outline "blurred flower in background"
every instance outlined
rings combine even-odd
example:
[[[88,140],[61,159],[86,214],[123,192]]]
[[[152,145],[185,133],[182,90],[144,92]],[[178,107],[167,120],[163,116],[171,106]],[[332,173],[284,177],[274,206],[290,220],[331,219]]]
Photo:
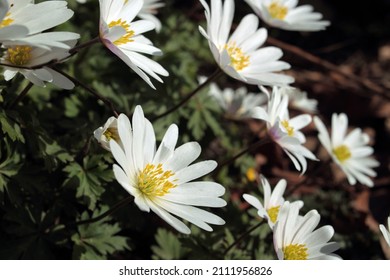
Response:
[[[287,30],[296,31],[316,31],[323,30],[330,25],[329,21],[322,20],[322,14],[313,11],[313,7],[310,5],[306,5],[298,6],[298,0],[245,0],[260,18],[269,25],[275,27]]]
[[[237,118],[241,118],[250,117],[251,110],[255,107],[262,105],[266,103],[268,98],[265,94],[248,93],[246,87],[241,87],[236,89],[228,88],[222,90],[214,83],[210,83],[209,94],[225,112],[227,116]]]
[[[347,135],[348,123],[348,118],[344,113],[338,114],[334,113],[332,116],[331,137],[329,134],[324,124],[318,117],[314,117],[314,122],[319,132],[318,136],[320,141],[332,158],[335,163],[340,167],[347,176],[349,184],[354,185],[357,181],[367,186],[371,187],[375,186],[373,182],[368,176],[375,177],[377,173],[372,169],[379,166],[379,162],[370,157],[374,151],[372,147],[367,146],[369,142],[369,136],[365,133],[362,132],[360,128],[356,128]]]

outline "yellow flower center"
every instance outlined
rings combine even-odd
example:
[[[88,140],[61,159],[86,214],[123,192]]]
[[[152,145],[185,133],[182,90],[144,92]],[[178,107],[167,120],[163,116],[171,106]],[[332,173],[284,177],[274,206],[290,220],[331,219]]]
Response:
[[[273,1],[268,7],[268,11],[271,17],[276,19],[283,20],[286,16],[288,12],[288,8],[285,6],[280,4],[279,1]]]
[[[308,250],[304,244],[290,244],[290,245],[283,247],[284,259],[285,260],[307,260],[308,256],[307,250],[308,252]]]
[[[111,139],[117,141],[119,138],[118,129],[114,127],[110,127],[102,134],[106,137],[107,141],[110,141]]]
[[[246,173],[246,176],[249,181],[252,182],[256,180],[256,172],[254,168],[249,168]]]
[[[126,34],[121,37],[115,41],[114,40],[113,44],[118,45],[126,44],[127,43],[132,42],[135,40],[131,39],[134,35],[135,33],[134,31],[130,29],[130,23],[129,25],[126,21],[122,21],[122,19],[119,19],[115,21],[111,21],[108,25],[109,28],[111,28],[115,26],[119,26],[123,27],[126,31]]]
[[[351,157],[351,153],[349,148],[345,145],[341,145],[333,149],[333,153],[340,162],[342,163],[347,160]]]
[[[8,26],[13,22],[15,21],[11,18],[9,18],[10,14],[9,12],[8,12],[5,17],[0,23],[0,28],[2,28]]]
[[[21,66],[26,65],[31,59],[31,55],[32,47],[26,46],[14,46],[16,47],[11,47],[7,49],[7,59],[10,63],[14,65]]]
[[[242,52],[241,48],[237,47],[236,46],[234,42],[233,44],[229,45],[226,44],[224,48],[226,49],[230,57],[230,63],[235,69],[235,70],[239,71],[243,69],[249,65],[249,59],[250,57],[246,55]]]
[[[267,208],[267,213],[272,223],[276,223],[280,207],[281,206],[274,206],[276,207],[272,207],[268,209]]]
[[[156,165],[152,164],[147,164],[145,168],[138,174],[137,181],[139,190],[145,195],[149,197],[158,196],[163,196],[168,193],[170,189],[176,187],[176,185],[168,179],[174,175],[173,171],[167,170],[169,171],[164,171],[161,164]]]
[[[290,125],[288,120],[283,120],[285,121],[281,121],[281,123],[286,130],[288,135],[291,136],[295,135],[294,134],[294,128],[291,126]]]

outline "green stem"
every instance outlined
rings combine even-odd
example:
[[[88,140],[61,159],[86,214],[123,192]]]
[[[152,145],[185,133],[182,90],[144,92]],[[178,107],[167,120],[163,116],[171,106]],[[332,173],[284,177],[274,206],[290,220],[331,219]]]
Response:
[[[306,174],[310,174],[310,176],[308,175],[301,181],[286,190],[285,195],[286,197],[291,195],[292,194],[301,186],[309,181],[309,179],[314,178],[316,177],[318,173],[324,169],[324,168],[330,164],[331,160],[331,159],[326,160],[328,161],[322,162],[321,162],[317,168],[309,173]]]
[[[263,220],[249,229],[244,233],[236,240],[230,245],[227,247],[223,253],[223,256],[226,256],[228,252],[236,246],[247,236],[262,225],[265,220],[263,218]]]
[[[90,219],[82,220],[77,222],[73,222],[61,225],[58,225],[61,226],[55,230],[63,230],[68,228],[71,226],[78,226],[80,225],[93,223],[98,221],[101,220],[117,211],[119,209],[133,201],[133,198],[134,197],[130,196],[123,199],[117,203],[111,208],[105,212],[98,216]],[[45,232],[50,232],[53,228],[57,227],[57,226],[57,225],[53,225]]]
[[[104,97],[90,87],[86,85],[77,79],[73,77],[59,69],[55,67],[50,67],[54,70],[63,75],[73,82],[75,84],[82,87],[83,88],[94,96],[99,100],[100,100],[111,109],[116,118],[117,117],[119,116],[112,102],[108,99]]]
[[[130,197],[126,197],[126,198],[122,200],[117,203],[111,208],[102,214],[96,217],[90,219],[78,221],[78,222],[71,223],[71,225],[79,226],[80,225],[93,223],[98,221],[112,214],[118,210],[119,209],[133,201],[133,197],[131,195]]]
[[[94,37],[96,38],[92,39],[91,40],[84,43],[78,45],[69,50],[69,53],[72,55],[78,52],[82,49],[90,46],[95,44],[96,43],[100,42],[100,37]]]
[[[218,164],[218,168],[214,171],[219,171],[223,166],[228,165],[235,161],[237,159],[245,154],[255,150],[261,146],[270,142],[270,141],[269,137],[266,137],[249,146],[237,154],[233,156],[233,157],[226,160],[221,163]]]
[[[17,97],[9,106],[9,107],[7,108],[12,109],[26,96],[31,88],[33,87],[33,83],[31,82],[30,81],[27,85]]]
[[[180,108],[180,107],[186,103],[194,96],[199,92],[207,85],[212,81],[217,79],[223,72],[219,67],[205,82],[201,84],[191,92],[190,93],[186,95],[186,97],[177,104],[160,115],[156,116],[152,121],[154,121],[161,118],[166,116]]]

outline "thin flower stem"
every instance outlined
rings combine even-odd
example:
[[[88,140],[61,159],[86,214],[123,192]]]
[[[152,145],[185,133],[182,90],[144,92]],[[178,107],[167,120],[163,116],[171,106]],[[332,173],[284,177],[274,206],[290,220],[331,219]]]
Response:
[[[12,109],[27,95],[29,91],[33,86],[33,83],[31,82],[29,82],[25,88],[22,91],[16,98],[9,106],[9,107],[7,108]]]
[[[90,87],[86,85],[77,79],[73,77],[59,69],[55,67],[50,67],[54,70],[63,75],[73,82],[75,84],[79,86],[80,86],[93,95],[99,100],[100,100],[111,109],[116,118],[117,117],[119,116],[112,102],[108,99],[104,97]]]
[[[74,54],[78,52],[82,49],[88,47],[97,43],[100,42],[100,37],[98,36],[91,40],[81,44],[77,45],[71,49],[70,48],[69,53],[73,55]]]
[[[207,85],[214,80],[216,80],[223,72],[219,67],[205,82],[201,84],[195,89],[193,91],[186,95],[186,97],[177,104],[160,115],[156,116],[152,121],[154,121],[161,118],[166,116],[180,108],[180,107],[186,103],[194,96],[199,92]]]
[[[125,206],[134,200],[132,196],[129,197],[126,197],[126,198],[122,200],[117,203],[111,208],[102,214],[96,217],[90,219],[84,220],[83,220],[69,224],[67,225],[73,225],[78,226],[80,225],[94,223],[112,214],[118,210],[119,209]]]
[[[215,170],[218,171],[224,166],[230,164],[240,157],[247,153],[251,152],[251,151],[255,150],[261,146],[270,142],[271,141],[269,137],[266,137],[249,146],[237,154],[227,160],[223,161],[222,163],[218,164],[218,168]]]
[[[262,225],[264,223],[265,219],[263,219],[257,224],[252,227],[240,236],[240,237],[227,247],[223,253],[223,257],[224,256],[232,249],[236,246],[247,236]]]
[[[321,66],[322,67],[331,71],[334,71],[343,76],[357,83],[362,85],[368,89],[381,96],[387,99],[390,99],[390,95],[388,95],[385,89],[379,85],[366,78],[358,76],[352,73],[346,72],[342,70],[336,65],[328,61],[314,55],[294,45],[289,44],[271,37],[267,37],[267,42],[280,48],[284,50],[288,51],[305,59],[310,62]],[[359,94],[360,96],[368,97],[367,95]]]
[[[314,170],[310,172],[310,176],[307,175],[304,179],[286,190],[285,195],[286,197],[292,194],[301,186],[306,183],[312,178],[316,177],[319,172],[323,171],[324,168],[330,164],[331,160],[331,159],[326,160],[328,161],[323,162]]]
[[[98,216],[90,219],[82,220],[77,222],[73,222],[60,225],[55,224],[46,230],[44,231],[47,233],[56,228],[55,231],[68,229],[71,226],[77,226],[85,224],[89,224],[94,223],[100,220],[101,220],[117,211],[119,209],[125,206],[131,202],[132,202],[134,197],[130,196],[123,199],[117,203],[111,208],[105,212]]]

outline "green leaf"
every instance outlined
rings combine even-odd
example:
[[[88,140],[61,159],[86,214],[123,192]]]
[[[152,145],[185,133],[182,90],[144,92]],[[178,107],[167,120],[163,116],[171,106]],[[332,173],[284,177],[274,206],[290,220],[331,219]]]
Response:
[[[71,238],[74,243],[73,254],[73,258],[88,259],[107,259],[109,255],[111,255],[116,252],[121,251],[126,249],[130,249],[127,243],[127,238],[122,236],[117,235],[121,230],[121,229],[118,223],[111,224],[107,223],[108,217],[93,223],[78,226],[78,233],[75,233]],[[96,217],[108,210],[107,205],[99,210],[93,211],[92,218],[87,212],[83,212],[81,216],[81,220],[85,220]]]
[[[64,183],[65,185],[72,184],[77,184],[77,188],[76,197],[84,199],[88,205],[89,209],[94,209],[97,201],[105,190],[103,186],[104,182],[109,182],[113,180],[113,172],[109,169],[107,164],[104,163],[102,155],[95,155],[90,157],[85,157],[83,160],[83,166],[76,162],[73,162],[64,168],[64,171],[68,173],[68,179]]]
[[[7,184],[11,177],[17,174],[20,169],[22,165],[21,161],[21,157],[17,150],[16,149],[12,149],[6,140],[5,141],[5,138],[3,143],[1,143],[2,147],[0,147],[0,191],[3,192],[6,188]]]
[[[0,122],[3,133],[9,137],[12,141],[19,141],[23,143],[25,142],[25,140],[21,132],[20,126],[14,121],[9,118],[4,112],[5,111],[0,111]]]
[[[158,260],[167,260],[182,259],[188,252],[188,250],[184,248],[179,240],[176,235],[169,231],[164,229],[159,228],[157,232],[155,237],[157,244],[151,247],[154,254],[151,258]]]

